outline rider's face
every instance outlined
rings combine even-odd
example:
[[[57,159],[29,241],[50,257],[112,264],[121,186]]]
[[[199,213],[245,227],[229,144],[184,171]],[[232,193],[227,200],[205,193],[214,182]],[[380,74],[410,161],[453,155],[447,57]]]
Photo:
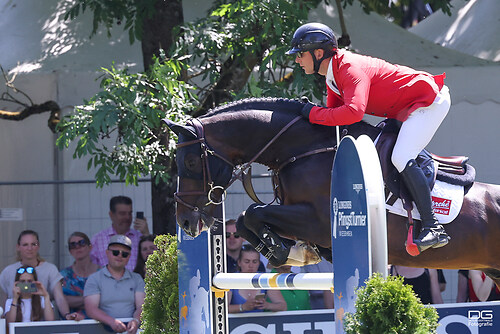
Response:
[[[302,68],[306,74],[313,74],[314,72],[314,64],[311,53],[307,51],[305,52],[297,53],[296,55],[295,62],[299,64]]]

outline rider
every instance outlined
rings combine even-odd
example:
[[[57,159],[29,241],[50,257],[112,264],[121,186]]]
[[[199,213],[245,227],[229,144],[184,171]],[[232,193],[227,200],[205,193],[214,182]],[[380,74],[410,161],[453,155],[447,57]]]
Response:
[[[365,114],[396,119],[403,122],[391,157],[392,162],[401,175],[415,202],[421,216],[422,228],[415,242],[421,252],[431,247],[436,248],[446,245],[450,239],[443,227],[437,220],[434,214],[430,192],[424,175],[414,159],[430,141],[448,112],[451,104],[448,87],[444,85],[445,73],[435,76],[403,66],[391,64],[383,60],[338,49],[337,42],[332,29],[322,23],[307,23],[298,28],[294,34],[288,54],[296,56],[295,60],[307,74],[317,73],[326,77],[327,91],[327,107],[321,107],[307,102],[301,112],[303,117],[313,123],[331,126],[347,125],[360,121]]]

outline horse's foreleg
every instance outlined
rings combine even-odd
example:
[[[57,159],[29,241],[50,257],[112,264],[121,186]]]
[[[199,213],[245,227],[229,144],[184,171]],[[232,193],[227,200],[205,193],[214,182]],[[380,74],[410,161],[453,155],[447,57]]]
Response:
[[[270,261],[272,265],[277,265],[277,259],[274,258],[272,254],[269,250],[259,238],[256,234],[247,228],[244,223],[244,213],[238,217],[236,223],[236,227],[239,235],[249,242],[255,249]]]
[[[248,240],[265,256],[270,260],[273,265],[284,265],[287,261],[295,265],[304,264],[310,261],[312,264],[318,257],[315,251],[311,250],[309,245],[303,243],[292,248],[286,242],[280,235],[299,237],[304,240],[314,242],[312,236],[309,232],[310,228],[307,223],[311,221],[311,217],[316,216],[308,206],[264,206],[252,204],[240,218],[240,229],[250,235],[252,241]],[[299,258],[303,260],[290,262]],[[325,232],[329,235],[329,229]],[[319,228],[313,231],[318,232]],[[310,254],[314,252],[314,257]]]

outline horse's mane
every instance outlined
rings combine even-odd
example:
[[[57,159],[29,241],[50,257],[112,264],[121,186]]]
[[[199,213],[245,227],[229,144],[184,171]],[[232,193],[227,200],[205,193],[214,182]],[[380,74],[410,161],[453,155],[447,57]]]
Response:
[[[255,110],[266,110],[279,111],[299,114],[304,105],[304,103],[298,100],[294,100],[283,98],[277,98],[268,97],[264,98],[249,98],[236,101],[211,109],[202,117],[208,117],[217,114],[230,111],[237,111],[254,109]]]
[[[249,110],[270,110],[274,112],[282,112],[288,114],[294,114],[299,115],[305,103],[299,100],[295,100],[282,98],[265,97],[267,98],[249,98],[236,101],[211,109],[204,115],[201,117],[208,117],[225,112]],[[374,137],[381,130],[363,120],[362,121],[349,125],[345,125],[341,126],[341,130],[348,129],[348,133],[356,137],[364,133]],[[331,132],[333,127],[317,125],[312,125],[317,127],[315,133],[318,134],[317,129],[323,129],[319,132]],[[307,124],[311,125],[308,121]]]

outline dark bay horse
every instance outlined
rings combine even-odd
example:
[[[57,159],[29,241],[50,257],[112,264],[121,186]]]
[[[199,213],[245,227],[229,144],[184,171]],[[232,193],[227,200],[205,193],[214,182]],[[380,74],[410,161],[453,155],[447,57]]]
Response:
[[[177,200],[177,222],[190,236],[197,236],[204,227],[209,227],[215,222],[211,212],[221,199],[222,193],[233,180],[235,167],[254,161],[267,166],[278,173],[281,205],[251,205],[242,216],[246,226],[253,225],[252,232],[265,225],[282,237],[293,240],[299,239],[313,243],[323,249],[331,249],[330,210],[330,175],[335,151],[328,149],[336,145],[335,128],[311,124],[296,116],[303,105],[300,101],[279,99],[250,99],[237,102],[218,108],[186,125],[179,125],[166,120],[168,126],[178,134],[177,162],[179,173]],[[476,182],[466,194],[459,216],[444,227],[452,239],[447,246],[437,249],[430,249],[413,258],[405,251],[406,225],[407,219],[387,212],[389,263],[404,266],[449,269],[479,269],[500,285],[500,186]],[[373,139],[380,130],[364,121],[344,127],[353,138],[365,133]],[[245,238],[255,245],[251,237],[244,233]]]

